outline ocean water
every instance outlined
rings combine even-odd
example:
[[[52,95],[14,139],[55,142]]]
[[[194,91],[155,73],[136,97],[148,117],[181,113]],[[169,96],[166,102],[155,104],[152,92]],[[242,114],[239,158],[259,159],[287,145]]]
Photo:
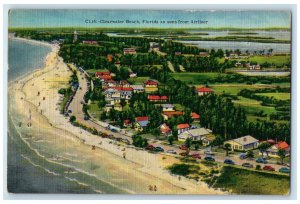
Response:
[[[14,106],[9,106],[16,100],[8,91],[8,123],[7,174],[7,191],[13,193],[100,193],[111,194],[115,193],[122,194],[127,193],[116,185],[112,185],[95,176],[92,171],[99,169],[99,171],[108,174],[104,167],[97,163],[86,159],[84,155],[78,155],[78,152],[81,147],[74,141],[70,141],[65,138],[54,135],[47,135],[47,130],[32,129],[27,131],[25,127],[19,127],[19,122],[26,119],[16,111]],[[46,46],[19,41],[9,40],[9,70],[8,74],[9,82],[35,69],[42,67],[45,58],[51,49]]]
[[[12,81],[18,77],[19,77],[35,69],[41,68],[43,64],[46,56],[51,50],[52,49],[48,46],[26,42],[16,39],[10,39],[8,43],[8,81]]]

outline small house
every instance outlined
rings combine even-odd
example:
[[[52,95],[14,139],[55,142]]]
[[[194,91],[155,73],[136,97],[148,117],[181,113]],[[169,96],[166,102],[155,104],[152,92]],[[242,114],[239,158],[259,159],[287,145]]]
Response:
[[[194,122],[199,122],[200,120],[200,115],[194,112],[191,113],[191,118],[192,118]]]
[[[167,120],[174,116],[177,116],[184,115],[184,112],[180,111],[164,111],[163,110],[162,115],[164,118],[164,120]]]
[[[196,91],[198,94],[198,96],[201,96],[213,93],[213,90],[209,88],[205,87],[200,87],[202,88],[197,88]]]
[[[163,111],[174,111],[174,105],[170,104],[161,104],[161,106],[163,109]]]
[[[290,147],[285,141],[281,141],[276,144],[272,145],[266,152],[267,152],[268,156],[276,158],[280,157],[278,155],[278,151],[282,149],[283,151],[284,149],[287,157],[290,153]]]
[[[144,87],[141,85],[131,85],[129,86],[133,88],[133,92],[136,93],[141,93],[145,91]]]
[[[143,131],[143,127],[144,128],[148,125],[149,121],[149,119],[146,115],[145,117],[136,117],[135,120],[136,121],[135,126],[135,130],[139,131]]]
[[[190,126],[189,124],[180,124],[176,126],[178,127],[177,128],[178,134],[180,134],[188,130],[189,130]]]
[[[136,49],[134,48],[124,48],[123,50],[123,54],[126,55],[131,54],[129,55],[136,54]]]
[[[178,135],[178,140],[180,141],[184,141],[188,138],[189,138],[193,141],[199,141],[204,137],[209,135],[210,134],[211,134],[207,129],[203,128],[197,128],[195,129],[191,129],[184,132]]]
[[[166,135],[166,136],[171,134],[172,133],[171,129],[168,125],[164,123],[164,125],[163,123],[160,127],[160,130],[161,134]]]
[[[226,144],[230,144],[232,150],[248,150],[253,149],[258,147],[259,141],[255,138],[249,135],[247,135],[242,137],[230,140],[224,142],[224,146]]]

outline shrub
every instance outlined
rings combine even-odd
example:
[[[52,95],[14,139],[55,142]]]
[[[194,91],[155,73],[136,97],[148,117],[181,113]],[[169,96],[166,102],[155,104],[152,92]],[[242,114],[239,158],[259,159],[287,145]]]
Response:
[[[256,169],[255,167],[256,170],[261,170],[261,165],[256,165]]]

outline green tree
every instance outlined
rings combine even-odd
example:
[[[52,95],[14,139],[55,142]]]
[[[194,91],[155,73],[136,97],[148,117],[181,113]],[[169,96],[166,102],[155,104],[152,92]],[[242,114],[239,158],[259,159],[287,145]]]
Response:
[[[246,153],[248,158],[254,158],[254,154],[253,150],[248,150],[247,153]]]
[[[76,121],[76,117],[73,115],[72,115],[69,120],[71,123],[75,122]]]
[[[173,136],[169,136],[168,139],[169,145],[173,145],[174,139],[174,137]]]
[[[224,148],[226,152],[226,156],[228,156],[228,154],[231,149],[231,145],[228,143],[227,142],[224,146]]]
[[[286,151],[283,149],[279,149],[278,152],[278,156],[280,157],[281,163],[282,165],[283,163],[283,161],[286,156]]]
[[[264,152],[266,152],[266,151],[270,146],[271,145],[267,142],[264,142],[260,144],[259,143],[258,148],[261,153],[262,157],[263,157]]]

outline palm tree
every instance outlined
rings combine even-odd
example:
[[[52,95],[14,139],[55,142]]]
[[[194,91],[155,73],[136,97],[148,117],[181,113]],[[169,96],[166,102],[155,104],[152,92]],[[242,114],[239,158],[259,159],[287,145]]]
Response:
[[[228,143],[227,142],[224,146],[224,148],[226,152],[226,156],[228,156],[228,154],[231,149],[231,145]]]

